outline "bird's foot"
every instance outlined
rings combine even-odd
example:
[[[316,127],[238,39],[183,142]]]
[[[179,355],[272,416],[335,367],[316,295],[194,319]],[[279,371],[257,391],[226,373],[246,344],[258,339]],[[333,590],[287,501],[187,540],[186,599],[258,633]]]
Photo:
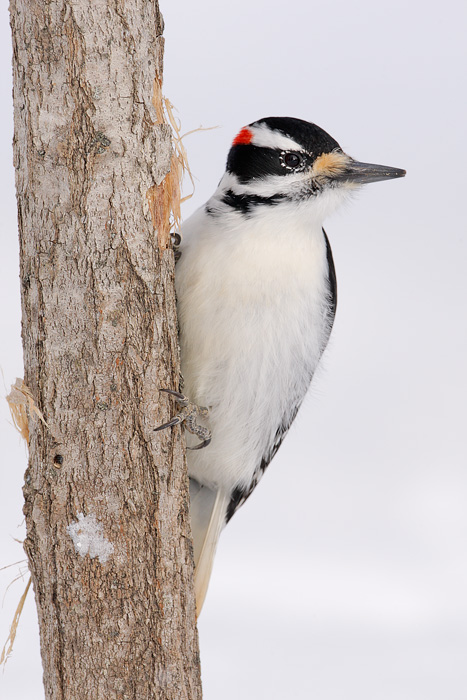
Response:
[[[156,431],[184,423],[188,431],[200,438],[201,442],[194,447],[187,447],[187,449],[196,450],[206,447],[211,441],[211,431],[207,428],[197,423],[197,417],[207,418],[209,413],[208,408],[196,405],[189,400],[186,396],[178,392],[166,389],[159,390],[174,396],[177,403],[181,406],[180,411],[169,421],[161,425],[154,429]]]
[[[179,233],[175,232],[171,234],[172,247],[173,247],[175,262],[178,262],[181,256],[180,246],[181,242],[181,236]]]

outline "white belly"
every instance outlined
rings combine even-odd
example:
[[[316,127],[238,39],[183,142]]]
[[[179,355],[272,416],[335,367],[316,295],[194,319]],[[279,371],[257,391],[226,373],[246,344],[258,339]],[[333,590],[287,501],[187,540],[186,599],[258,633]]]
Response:
[[[206,485],[228,491],[249,484],[263,457],[273,443],[277,429],[283,424],[288,425],[305,394],[329,334],[326,244],[320,227],[291,227],[290,216],[279,222],[276,215],[267,229],[252,221],[239,230],[224,228],[220,230],[199,211],[187,221],[182,232],[186,237],[176,272],[184,392],[192,401],[210,408],[208,424],[212,432],[212,444],[198,452],[188,452],[189,474]],[[187,434],[187,443],[193,445],[198,441]]]

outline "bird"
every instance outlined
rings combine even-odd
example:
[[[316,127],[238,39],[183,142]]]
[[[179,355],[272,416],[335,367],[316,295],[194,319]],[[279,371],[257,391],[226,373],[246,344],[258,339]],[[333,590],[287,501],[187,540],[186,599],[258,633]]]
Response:
[[[155,430],[183,423],[186,427],[191,521],[194,550],[196,607],[198,616],[205,599],[219,537],[226,524],[251,495],[280,446],[301,405],[329,339],[336,311],[337,297],[336,274],[329,241],[322,222],[358,188],[367,183],[403,177],[406,170],[356,161],[344,152],[336,140],[314,123],[291,117],[266,117],[251,123],[236,134],[228,154],[225,172],[211,198],[182,224],[178,239],[175,274],[183,391],[162,389],[173,396],[180,408],[175,417]]]

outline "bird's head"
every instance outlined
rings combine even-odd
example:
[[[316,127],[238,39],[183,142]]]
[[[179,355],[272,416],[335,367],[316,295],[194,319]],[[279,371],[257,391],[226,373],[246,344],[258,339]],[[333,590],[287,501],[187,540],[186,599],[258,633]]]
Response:
[[[296,118],[270,117],[256,121],[240,130],[234,140],[227,159],[226,174],[221,182],[225,193],[223,202],[248,214],[252,214],[262,204],[275,205],[285,201],[310,202],[321,208],[323,217],[338,205],[349,191],[367,183],[402,177],[406,171],[397,168],[358,162],[343,152],[339,144],[333,138],[317,125]]]

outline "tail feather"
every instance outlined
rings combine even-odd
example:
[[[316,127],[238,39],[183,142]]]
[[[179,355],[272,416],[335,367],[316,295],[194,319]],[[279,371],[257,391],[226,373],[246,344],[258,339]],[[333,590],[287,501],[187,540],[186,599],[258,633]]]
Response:
[[[214,491],[190,478],[190,506],[195,565],[195,589],[197,612],[198,617],[203,605],[209,583],[219,536],[224,526],[229,499],[228,495],[220,491]]]

